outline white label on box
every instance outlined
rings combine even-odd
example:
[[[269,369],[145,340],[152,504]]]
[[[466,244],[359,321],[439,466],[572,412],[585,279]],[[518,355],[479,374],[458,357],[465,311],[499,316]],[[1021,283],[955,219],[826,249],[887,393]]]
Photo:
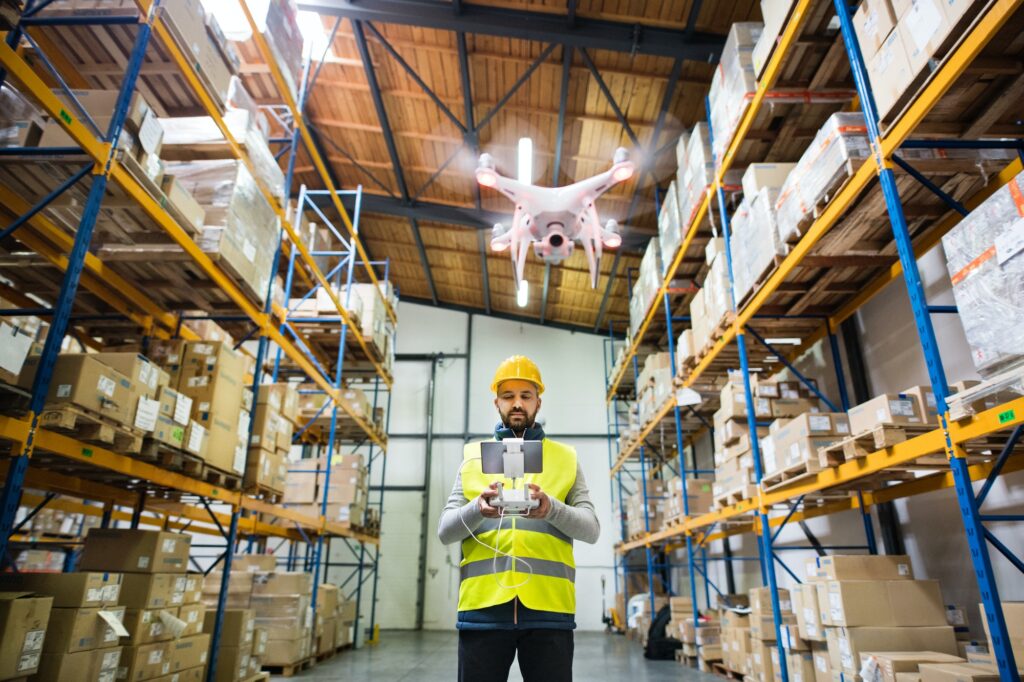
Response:
[[[109,584],[102,589],[103,593],[102,598],[103,601],[110,604],[115,604],[118,602],[120,593],[120,583],[112,583],[114,584]]]
[[[830,592],[829,594],[830,612],[832,620],[837,621],[842,620],[844,614],[842,601],[840,593],[834,592]]]
[[[941,26],[943,15],[939,7],[931,0],[918,0],[906,16],[906,24],[916,46],[919,50],[923,50]]]
[[[98,612],[99,617],[107,624],[109,631],[115,635],[114,639],[121,637],[128,637],[130,634],[121,621],[118,613],[102,610]],[[109,641],[110,638],[105,638],[105,641]]]
[[[826,657],[823,655],[816,655],[814,659],[818,670],[824,673],[828,673],[828,666]]]
[[[909,564],[905,563],[898,563],[897,566],[898,575],[903,576],[910,576],[910,568]]]
[[[161,674],[164,675],[168,674],[170,670],[170,661],[167,661],[162,664],[161,669]]]
[[[781,398],[786,399],[799,399],[799,391],[792,389],[783,389]]]
[[[176,591],[171,594],[170,603],[173,605],[180,605],[184,603],[184,591]]]
[[[120,660],[121,651],[115,651],[109,652],[103,655],[101,661],[101,670],[108,671],[115,671]]]
[[[1024,217],[1014,223],[1009,229],[995,238],[994,243],[996,251],[996,258],[998,265],[1002,266],[1005,262],[1024,250]]]
[[[21,653],[37,652],[42,650],[45,634],[45,629],[41,629],[39,630],[32,630],[27,632],[24,639]]]
[[[72,385],[68,384],[62,384],[57,387],[56,394],[58,398],[62,398],[69,397],[71,393]]]
[[[88,588],[86,595],[86,602],[101,602],[103,599],[105,588]]]
[[[199,611],[195,610],[190,610],[187,614],[187,622],[191,624],[198,622]]]
[[[961,626],[966,625],[964,614],[961,609],[953,607],[947,607],[946,615],[948,624],[954,626]]]
[[[914,416],[913,402],[909,399],[899,399],[895,400],[888,400],[890,413],[894,416],[901,416],[910,418]]]
[[[178,393],[174,409],[174,421],[180,425],[187,426],[190,419],[193,399],[185,395]]]
[[[109,670],[101,671],[97,678],[97,682],[114,682],[117,678],[117,672],[119,672],[115,669],[113,670]]]
[[[18,662],[17,671],[29,671],[37,669],[39,665],[41,656],[41,652],[35,652],[21,655]]]
[[[204,343],[200,343],[198,344],[193,344],[192,349],[195,354],[199,355],[210,356],[213,352],[213,345]]]
[[[19,375],[32,344],[32,337],[18,332],[16,328],[3,321],[0,325],[0,338],[4,339],[0,346],[0,368],[14,375]]]
[[[884,423],[888,421],[888,415],[885,409],[880,407],[876,411],[876,422],[880,423]]]
[[[139,400],[134,424],[136,428],[149,432],[155,429],[159,411],[160,404],[157,400],[152,400],[144,396],[140,396]]]
[[[801,452],[801,443],[794,443],[790,445],[789,457],[787,461],[787,465],[792,465],[798,463],[802,461]]]
[[[831,429],[831,420],[829,416],[813,415],[808,416],[809,429],[813,432],[829,432]]]
[[[116,382],[108,377],[102,375],[98,378],[97,389],[103,394],[111,398],[113,397],[116,386]]]
[[[175,552],[176,548],[176,540],[172,538],[167,538],[162,541],[162,546],[161,548],[164,553],[171,553]]]
[[[163,130],[155,114],[150,109],[147,113],[139,129],[138,135],[140,144],[144,151],[150,154],[154,154],[163,134]]]
[[[205,651],[201,654],[200,659],[201,663],[205,664],[207,659],[207,655]]]
[[[850,432],[849,423],[844,420],[840,421],[837,421],[835,429],[837,433],[842,434],[849,434]]]
[[[210,410],[210,402],[205,401],[198,403],[197,410],[202,413],[209,412]]]
[[[177,591],[184,592],[187,588],[187,582],[185,576],[181,576],[176,578],[174,582],[173,589],[176,593]]]
[[[140,556],[137,563],[137,567],[141,569],[147,569],[150,563],[150,558],[147,556]]]
[[[245,239],[243,245],[243,254],[249,262],[254,262],[256,254],[256,246],[252,243],[249,240]]]

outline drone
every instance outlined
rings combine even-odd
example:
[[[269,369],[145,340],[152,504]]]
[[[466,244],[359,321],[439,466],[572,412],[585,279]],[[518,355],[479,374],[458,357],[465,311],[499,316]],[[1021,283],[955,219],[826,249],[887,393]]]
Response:
[[[496,188],[515,204],[511,226],[494,224],[490,248],[496,252],[510,250],[517,290],[523,278],[528,247],[532,243],[536,256],[547,263],[557,265],[573,254],[575,241],[579,240],[587,256],[592,289],[597,285],[602,248],[613,249],[619,247],[622,241],[617,220],[609,219],[602,228],[594,202],[613,186],[629,179],[636,170],[626,148],[619,148],[614,152],[612,168],[602,173],[567,186],[554,188],[540,187],[503,176],[496,171],[493,157],[485,152],[480,156],[475,178],[480,186]]]

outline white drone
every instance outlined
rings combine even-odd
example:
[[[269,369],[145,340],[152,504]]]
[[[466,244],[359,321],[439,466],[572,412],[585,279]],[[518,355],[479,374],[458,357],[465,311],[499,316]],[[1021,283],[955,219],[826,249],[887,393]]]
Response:
[[[587,256],[592,287],[596,287],[602,248],[616,249],[622,242],[617,221],[611,219],[601,227],[594,201],[613,186],[632,177],[635,169],[625,148],[618,148],[614,154],[612,167],[603,173],[567,186],[554,188],[540,187],[503,176],[496,172],[494,158],[484,152],[480,157],[475,179],[481,186],[496,188],[515,203],[511,227],[496,223],[493,229],[491,247],[495,252],[510,249],[517,289],[523,278],[528,246],[532,242],[536,256],[549,264],[558,264],[573,253],[575,240],[580,241]]]

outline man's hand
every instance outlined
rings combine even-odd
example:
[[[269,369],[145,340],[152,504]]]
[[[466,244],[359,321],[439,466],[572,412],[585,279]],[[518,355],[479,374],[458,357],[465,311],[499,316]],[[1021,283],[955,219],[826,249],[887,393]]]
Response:
[[[527,514],[527,518],[542,519],[547,516],[551,509],[551,501],[548,495],[537,485],[529,482],[527,485],[531,491],[531,499],[539,500],[539,505]]]
[[[486,518],[498,518],[501,512],[497,507],[491,506],[490,501],[498,495],[497,489],[498,483],[491,483],[489,487],[481,492],[477,499],[477,505],[482,515]]]

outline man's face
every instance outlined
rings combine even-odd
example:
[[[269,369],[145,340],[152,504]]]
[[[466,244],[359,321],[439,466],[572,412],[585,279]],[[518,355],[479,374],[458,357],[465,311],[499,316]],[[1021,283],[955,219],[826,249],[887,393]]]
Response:
[[[509,380],[499,384],[495,403],[504,426],[516,432],[521,432],[533,425],[541,404],[536,385],[530,382],[521,380]]]

